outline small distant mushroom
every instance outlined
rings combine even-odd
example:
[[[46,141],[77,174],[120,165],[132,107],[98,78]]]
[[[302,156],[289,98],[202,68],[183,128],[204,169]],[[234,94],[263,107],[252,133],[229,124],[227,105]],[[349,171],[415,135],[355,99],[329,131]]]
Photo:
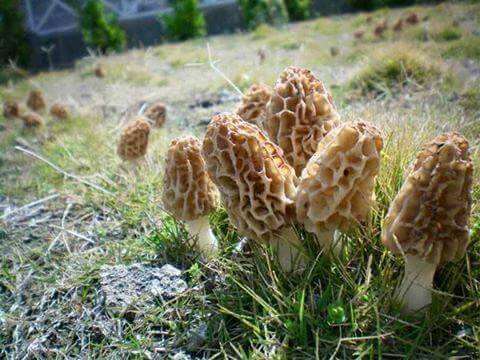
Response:
[[[136,167],[144,158],[147,152],[149,135],[150,133],[150,126],[147,120],[143,117],[139,116],[125,126],[122,132],[117,149],[117,153],[122,160],[129,162]]]
[[[10,119],[18,117],[20,117],[22,111],[21,106],[17,101],[8,100],[4,102],[3,107],[3,114],[5,118]]]
[[[262,65],[266,58],[266,52],[264,48],[260,48],[259,50],[258,48],[257,54],[259,59],[259,63]]]
[[[238,107],[236,112],[243,120],[256,125],[261,129],[263,129],[263,124],[265,119],[266,113],[266,108],[267,104],[270,100],[272,95],[272,90],[269,86],[262,84],[253,84],[247,91],[243,97],[242,101]]]
[[[340,51],[338,47],[334,46],[333,46],[331,47],[330,48],[330,53],[332,57],[334,57],[338,56]]]
[[[412,12],[407,16],[405,20],[407,24],[412,25],[418,24],[419,22],[419,17],[416,13]]]
[[[45,101],[43,93],[39,90],[31,90],[28,97],[27,102],[27,106],[32,110],[36,112],[44,110],[46,107],[46,101]]]
[[[167,109],[165,104],[161,102],[156,102],[148,107],[144,114],[145,117],[153,121],[154,126],[157,127],[162,127],[166,120]]]
[[[326,89],[323,83],[315,77],[313,73],[306,69],[292,66],[286,68],[281,74],[275,85],[272,97],[267,106],[266,118],[264,124],[264,129],[272,140],[282,149],[289,164],[294,167],[298,177],[309,159],[314,154],[321,139],[340,123],[340,118],[333,103],[333,99]]]
[[[432,142],[426,144],[418,155],[405,182],[391,205],[383,225],[382,238],[384,245],[394,253],[403,255],[405,259],[405,276],[396,294],[404,305],[404,311],[411,313],[424,308],[431,303],[431,290],[433,286],[433,277],[438,266],[447,262],[464,257],[469,239],[469,219],[472,201],[471,194],[473,169],[467,140],[457,133],[448,133],[437,136]]]
[[[95,68],[94,69],[94,73],[96,77],[100,78],[104,78],[106,76],[106,72],[102,64],[97,64]]]
[[[23,120],[24,127],[29,129],[41,127],[44,123],[44,121],[42,117],[38,113],[32,112],[28,112],[21,115],[21,119]]]
[[[201,154],[201,142],[193,136],[186,136],[172,140],[166,158],[165,173],[162,198],[165,209],[171,213],[178,219],[184,221],[193,238],[194,244],[204,256],[210,257],[218,253],[218,242],[209,225],[208,214],[214,210],[219,200],[218,190],[207,173],[205,162]]]
[[[354,223],[360,223],[365,221],[373,201],[373,192],[375,179],[379,171],[380,155],[383,145],[383,141],[380,133],[374,125],[361,121],[345,123],[334,129],[318,144],[318,150],[309,161],[300,178],[300,183],[297,189],[296,208],[298,222],[304,225],[307,230],[316,234],[319,243],[327,250],[331,248],[337,254],[340,250],[339,244],[334,244],[334,235],[336,230],[346,230]]]
[[[367,24],[369,24],[373,21],[373,17],[371,16],[367,16],[366,21]]]
[[[373,32],[376,37],[382,37],[384,33],[388,28],[388,25],[387,20],[383,20],[381,23],[377,24],[378,25],[374,28],[374,32]]]
[[[403,28],[403,21],[402,19],[398,19],[396,23],[394,24],[393,29],[396,32],[401,32]]]
[[[59,119],[64,120],[68,119],[70,115],[68,110],[67,107],[62,104],[58,103],[54,103],[50,108],[50,114],[55,117]]]
[[[365,33],[365,31],[363,30],[358,30],[353,33],[355,39],[359,40],[362,39]]]
[[[208,127],[203,144],[202,152],[206,162],[208,171],[213,181],[217,186],[231,222],[237,229],[239,233],[247,237],[260,242],[268,242],[277,252],[278,261],[285,271],[295,271],[302,267],[304,260],[301,242],[289,224],[295,219],[295,203],[297,178],[293,169],[283,157],[282,150],[268,139],[255,125],[243,121],[238,115],[232,114],[215,115]]]

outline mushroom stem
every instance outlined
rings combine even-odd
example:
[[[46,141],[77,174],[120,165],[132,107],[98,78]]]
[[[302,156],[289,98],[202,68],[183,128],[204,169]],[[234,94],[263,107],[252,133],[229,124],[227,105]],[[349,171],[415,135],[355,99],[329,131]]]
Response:
[[[190,221],[186,221],[186,226],[189,232],[192,237],[192,243],[203,255],[207,257],[211,257],[218,253],[218,242],[210,227],[208,216],[203,216],[195,220]]]
[[[306,258],[303,246],[293,228],[289,227],[284,227],[274,238],[271,243],[275,250],[281,268],[286,272],[294,272],[301,271],[305,268]]]
[[[437,264],[425,260],[417,256],[407,254],[405,258],[405,273],[403,281],[397,290],[396,296],[398,297],[403,304],[403,310],[407,313],[412,313],[422,309],[429,305],[431,302],[431,292],[433,285],[433,280]]]
[[[341,233],[337,230],[326,229],[320,232],[318,230],[316,233],[317,240],[319,245],[323,247],[327,252],[331,250],[334,254],[338,256],[342,249],[340,238]]]

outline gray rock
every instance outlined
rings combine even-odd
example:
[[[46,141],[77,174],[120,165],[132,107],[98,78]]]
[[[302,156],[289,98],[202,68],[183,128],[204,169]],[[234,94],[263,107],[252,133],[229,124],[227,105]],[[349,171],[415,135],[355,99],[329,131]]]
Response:
[[[171,298],[183,292],[187,289],[187,283],[181,278],[182,272],[174,267],[168,264],[160,268],[157,268],[142,264],[134,264],[129,266],[121,265],[102,267],[100,271],[101,282],[101,289],[104,294],[106,309],[112,311],[118,311],[123,312],[132,306],[139,308],[153,304],[153,300],[158,297],[163,298]]]

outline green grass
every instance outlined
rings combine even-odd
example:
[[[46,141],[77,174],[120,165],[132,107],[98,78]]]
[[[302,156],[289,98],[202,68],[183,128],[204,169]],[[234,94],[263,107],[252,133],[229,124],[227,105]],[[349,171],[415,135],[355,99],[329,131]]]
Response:
[[[352,80],[350,84],[351,88],[365,94],[381,94],[390,93],[407,85],[418,86],[424,86],[439,78],[442,73],[441,68],[435,60],[421,52],[404,44],[400,44],[392,45],[388,48],[372,54],[363,68]]]
[[[437,41],[451,41],[460,39],[462,36],[462,32],[458,27],[448,26],[449,27],[445,27],[438,31],[432,34],[432,38]]]
[[[440,29],[454,17],[461,19],[462,39],[420,41],[412,36],[413,27],[398,35],[392,44],[392,33],[377,41],[354,41],[351,35],[360,26],[367,27],[365,14],[325,17],[280,28],[259,27],[253,33],[216,36],[208,39],[216,65],[243,91],[253,82],[273,84],[280,71],[289,64],[310,67],[329,87],[344,121],[362,119],[376,124],[383,131],[384,143],[380,173],[375,186],[376,203],[366,222],[342,234],[344,249],[339,257],[324,254],[305,230],[296,228],[307,249],[310,261],[304,274],[288,275],[281,271],[269,246],[249,242],[242,253],[236,247],[241,238],[222,207],[210,215],[210,223],[221,244],[219,257],[205,262],[188,243],[188,235],[182,224],[163,212],[160,199],[164,156],[170,138],[187,133],[202,136],[206,127],[200,123],[215,113],[235,109],[234,101],[203,108],[191,105],[231,87],[208,67],[205,40],[168,44],[147,51],[139,50],[100,59],[108,74],[103,81],[87,72],[98,59],[83,60],[73,70],[41,74],[0,88],[0,98],[22,100],[33,85],[43,88],[48,101],[73,99],[76,106],[73,119],[61,123],[45,115],[46,126],[38,132],[25,132],[18,120],[0,119],[0,202],[20,206],[57,192],[60,197],[44,204],[39,215],[19,224],[0,221],[0,319],[7,318],[7,326],[0,322],[0,357],[22,357],[33,340],[41,338],[51,357],[127,358],[168,357],[182,351],[194,358],[267,359],[383,358],[440,359],[451,357],[480,358],[480,175],[478,82],[469,76],[466,83],[456,71],[466,58],[477,59],[474,35],[466,35],[470,17],[479,10],[478,5],[448,3],[433,7],[415,7],[420,16],[429,14],[432,28]],[[460,131],[470,142],[475,172],[474,177],[471,242],[465,257],[442,267],[436,275],[434,301],[428,312],[414,316],[403,315],[392,294],[403,277],[403,260],[387,251],[379,239],[386,210],[402,185],[406,171],[422,145],[443,131]],[[159,266],[169,262],[182,270],[190,290],[174,299],[160,299],[148,310],[135,309],[136,318],[104,313],[99,282],[102,265],[135,263]],[[168,106],[168,119],[165,128],[152,130],[146,166],[136,172],[126,169],[115,153],[124,111],[144,98],[164,99]],[[67,177],[44,162],[30,158],[14,148],[19,142],[76,178]],[[386,17],[392,22],[410,9],[376,10],[372,25]],[[340,56],[333,58],[329,55],[329,46],[341,46]],[[207,328],[201,342],[192,340],[200,327]],[[59,229],[66,228],[91,239],[92,243]],[[259,64],[257,50],[265,49],[266,60]],[[77,179],[96,184],[114,195],[100,191]],[[455,81],[444,81],[450,75]]]

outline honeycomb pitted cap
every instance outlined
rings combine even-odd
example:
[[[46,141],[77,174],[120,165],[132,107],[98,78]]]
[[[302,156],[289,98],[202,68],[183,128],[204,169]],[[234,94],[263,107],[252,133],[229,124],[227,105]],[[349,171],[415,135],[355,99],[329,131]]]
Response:
[[[70,115],[68,110],[67,107],[62,104],[58,103],[54,103],[50,108],[50,114],[58,119],[64,120],[68,119]]]
[[[26,128],[36,128],[41,127],[44,123],[44,121],[42,117],[38,114],[34,112],[28,112],[21,115],[21,119],[23,120],[24,126]]]
[[[11,119],[16,117],[20,117],[22,111],[21,107],[19,103],[15,101],[8,100],[4,102],[3,107],[3,114],[5,118]]]
[[[144,116],[153,121],[154,126],[157,127],[161,127],[165,123],[167,110],[165,104],[161,102],[157,102],[148,107],[144,114]]]
[[[296,191],[297,178],[293,169],[284,158],[282,150],[268,139],[255,125],[243,121],[237,114],[222,114],[214,116],[208,127],[203,144],[202,151],[210,176],[219,189],[222,200],[227,210],[230,220],[240,233],[254,239],[264,241],[270,241],[283,226],[295,219],[295,213],[294,202]]]
[[[438,136],[433,140],[425,145],[418,155],[403,185],[390,207],[383,225],[382,240],[385,246],[396,254],[401,254],[400,245],[404,253],[421,257],[433,263],[443,263],[459,258],[465,254],[469,239],[469,219],[472,201],[471,194],[473,166],[470,156],[468,141],[457,133],[446,133]]]
[[[242,101],[239,106],[236,112],[243,120],[256,125],[261,129],[263,129],[263,124],[265,119],[266,113],[266,108],[267,104],[270,100],[272,95],[272,90],[269,86],[262,84],[253,84],[247,91],[243,97]]]
[[[294,168],[298,177],[310,158],[315,153],[319,141],[340,123],[339,115],[336,110],[331,96],[327,91],[323,83],[315,77],[311,71],[297,67],[287,67],[281,74],[275,85],[272,97],[267,106],[266,119],[264,123],[264,127],[270,138],[283,149],[286,159]]]
[[[380,153],[383,147],[382,137],[378,129],[370,123],[360,121],[344,123],[333,130],[319,142],[317,152],[312,156],[302,173],[298,187],[296,203],[297,220],[304,225],[307,230],[317,234],[327,230],[341,229],[346,230],[354,223],[365,221],[373,201],[373,192],[375,179],[379,171],[380,159]]]
[[[123,130],[117,148],[117,153],[122,160],[133,161],[146,155],[150,131],[150,124],[142,117],[138,117],[126,125]]]
[[[42,91],[38,90],[31,90],[28,97],[27,101],[27,105],[31,110],[36,111],[41,111],[45,109],[46,107],[46,102],[43,95]]]
[[[201,154],[201,144],[199,140],[192,136],[184,136],[172,140],[167,153],[165,167],[165,173],[162,198],[165,209],[176,217],[184,221],[192,221],[207,215],[217,207],[219,202],[219,195],[218,190],[208,175],[205,162]]]

